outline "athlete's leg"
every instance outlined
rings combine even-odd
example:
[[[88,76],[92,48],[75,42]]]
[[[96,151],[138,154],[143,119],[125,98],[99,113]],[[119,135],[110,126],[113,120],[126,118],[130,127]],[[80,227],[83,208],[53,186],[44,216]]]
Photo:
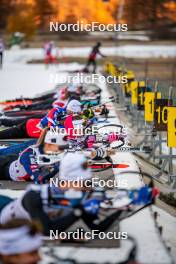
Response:
[[[88,59],[88,60],[85,67],[88,71],[89,69],[89,68],[92,62],[91,63],[91,59]]]
[[[38,101],[42,101],[48,99],[52,99],[50,98],[54,97],[55,93],[50,93],[37,97],[36,97],[31,100]]]
[[[39,104],[38,102],[37,104],[33,106],[34,105],[31,105],[31,109],[39,110],[43,110],[50,109],[52,108],[52,104],[54,101],[54,99],[52,98],[48,98],[50,99],[47,99],[42,103]]]
[[[26,117],[22,117],[24,118],[7,118],[9,119],[5,118],[0,118],[0,125],[8,127],[10,127],[21,124],[23,122],[27,119]],[[29,116],[28,118],[29,119]]]
[[[0,52],[0,70],[2,68],[3,60],[3,54],[4,53]]]
[[[16,118],[14,117],[6,119],[8,118],[0,118],[0,125],[7,126],[5,127],[10,127],[20,125],[23,123],[27,122],[30,119],[35,119],[33,118],[39,119],[37,118],[42,118],[46,115],[44,114],[31,114],[33,115],[28,115],[24,117],[16,117]]]
[[[23,138],[28,137],[26,130],[26,122],[23,123],[14,127],[8,128],[9,129],[5,129],[1,131],[0,132],[0,139],[8,139],[19,138]]]
[[[47,99],[42,102],[38,103],[35,102],[31,105],[26,106],[28,107],[22,106],[19,108],[22,109],[29,111],[27,110],[45,110],[50,109],[52,108],[52,104],[54,101],[54,99],[52,98],[48,98],[50,99]]]
[[[61,232],[65,230],[69,227],[76,221],[78,220],[78,217],[74,215],[75,214],[71,212],[64,216],[56,217],[52,220],[43,209],[43,206],[41,198],[39,193],[34,192],[36,191],[30,190],[32,191],[27,192],[22,201],[22,204],[31,217],[31,219],[39,221],[42,224],[45,236],[50,234],[50,230]]]
[[[96,60],[92,60],[93,69],[93,73],[97,73],[96,72],[97,65]]]

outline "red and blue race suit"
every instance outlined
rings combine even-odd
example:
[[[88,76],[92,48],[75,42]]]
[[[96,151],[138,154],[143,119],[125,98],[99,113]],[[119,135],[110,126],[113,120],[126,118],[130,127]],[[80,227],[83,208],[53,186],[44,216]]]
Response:
[[[31,146],[27,148],[20,154],[20,155],[18,159],[12,162],[9,168],[9,174],[11,179],[15,181],[33,181],[36,183],[42,182],[44,178],[46,176],[50,178],[54,176],[59,170],[59,164],[57,163],[50,165],[49,172],[46,167],[42,166],[40,166],[37,162],[37,155],[44,154],[43,151],[42,147]]]
[[[60,117],[63,117],[66,112],[66,108],[56,107],[49,111],[49,113],[41,120],[39,125],[41,128],[50,127],[55,127],[59,125],[58,120],[59,122]]]

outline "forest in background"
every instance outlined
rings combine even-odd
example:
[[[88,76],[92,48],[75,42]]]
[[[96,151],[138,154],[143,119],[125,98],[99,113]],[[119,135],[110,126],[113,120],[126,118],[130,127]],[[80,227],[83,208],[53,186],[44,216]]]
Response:
[[[10,34],[17,31],[22,32],[29,38],[35,35],[49,31],[49,21],[52,21],[62,23],[74,23],[78,21],[83,21],[84,23],[88,23],[95,21],[106,24],[111,23],[127,23],[130,30],[153,29],[171,28],[176,26],[176,0],[106,0],[29,0],[0,0],[0,31],[5,32]],[[122,13],[119,17],[118,15],[119,9]]]

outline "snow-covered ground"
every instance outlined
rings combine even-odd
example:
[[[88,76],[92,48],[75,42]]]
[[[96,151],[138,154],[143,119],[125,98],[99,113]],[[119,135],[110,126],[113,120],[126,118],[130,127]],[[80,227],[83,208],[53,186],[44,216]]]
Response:
[[[20,95],[27,96],[32,96],[35,94],[52,89],[50,81],[50,73],[59,72],[60,76],[67,73],[63,71],[75,69],[78,65],[60,65],[59,68],[52,67],[46,70],[43,65],[25,65],[26,60],[33,58],[36,55],[38,59],[38,54],[42,54],[42,50],[23,50],[21,51],[9,51],[6,55],[6,62],[3,70],[0,74],[1,86],[1,97],[3,94],[3,98],[13,98]],[[154,221],[151,215],[151,209],[146,209],[136,215],[123,221],[120,226],[121,231],[124,231],[131,235],[135,236],[139,247],[138,254],[138,260],[142,263],[159,263],[168,264],[172,262],[167,252],[155,227]],[[123,241],[120,248],[114,249],[101,249],[69,248],[59,248],[56,253],[60,256],[70,256],[75,258],[80,261],[93,261],[97,263],[112,262],[123,260],[124,256],[130,247],[130,242]],[[163,227],[167,225],[165,237],[167,241],[172,240],[174,232],[176,228],[176,220],[161,210],[160,211],[161,220],[163,223]],[[122,178],[126,178],[127,180],[128,187],[138,187],[142,185],[142,181],[138,173],[133,175],[130,174],[120,175],[120,169],[114,169],[116,179]],[[114,161],[121,163],[129,163],[129,170],[138,170],[138,167],[134,157],[129,153],[121,153],[113,157]],[[0,193],[8,194],[14,197],[21,195],[22,191],[1,190]],[[103,97],[107,98],[109,95],[105,84],[102,84],[101,87],[103,91]],[[120,123],[118,116],[110,121],[116,123]],[[116,111],[112,108],[110,115],[114,116]],[[76,51],[72,49],[72,54],[76,55]]]
[[[51,83],[51,75],[57,71],[58,77],[64,74],[63,71],[70,71],[75,69],[79,69],[81,66],[76,63],[68,64],[61,64],[57,66],[53,66],[46,69],[44,65],[39,64],[27,65],[25,63],[30,60],[35,59],[44,59],[44,54],[43,49],[17,49],[7,50],[5,51],[4,62],[4,66],[2,71],[0,71],[0,101],[7,99],[13,99],[20,96],[24,95],[22,91],[25,91],[25,96],[32,96],[37,93],[40,93],[52,88],[53,83]],[[169,57],[176,57],[176,45],[123,45],[125,46],[113,47],[102,47],[102,53],[108,56],[118,55],[124,57],[140,58]],[[66,57],[68,56],[73,57],[87,57],[90,51],[90,47],[79,47],[75,48],[65,48],[59,49],[59,55]]]
[[[153,206],[154,212],[155,210],[158,214],[157,222],[163,227],[163,236],[165,243],[166,241],[167,246],[169,246],[171,250],[171,252],[175,262],[176,262],[176,238],[174,230],[175,230],[176,226],[176,217],[171,216],[170,214],[159,208],[155,206]]]
[[[137,44],[139,45],[133,44],[135,45],[126,45],[115,47],[102,47],[101,49],[102,53],[108,56],[114,56],[116,55],[124,57],[139,58],[168,57],[176,57],[176,45],[145,45]],[[31,49],[29,48],[30,49],[17,50],[19,49],[11,50],[7,50],[6,53],[6,57],[7,61],[16,62],[20,62],[18,61],[25,62],[26,60],[37,59],[41,59],[44,57],[44,53],[42,48]],[[60,56],[81,57],[87,57],[92,48],[89,47],[75,47],[71,48],[58,48],[57,52]]]
[[[53,83],[55,79],[54,79],[57,73],[57,79],[62,78],[67,75],[66,71],[71,71],[75,69],[80,67],[80,65],[76,63],[73,63],[68,66],[67,64],[57,65],[58,66],[53,65],[48,68],[41,64],[26,64],[26,60],[27,61],[33,58],[39,58],[43,56],[42,50],[36,49],[30,50],[16,50],[6,51],[5,56],[3,69],[0,73],[0,101],[18,98],[22,96],[25,97],[31,97],[39,93],[42,93],[49,90],[53,89]]]

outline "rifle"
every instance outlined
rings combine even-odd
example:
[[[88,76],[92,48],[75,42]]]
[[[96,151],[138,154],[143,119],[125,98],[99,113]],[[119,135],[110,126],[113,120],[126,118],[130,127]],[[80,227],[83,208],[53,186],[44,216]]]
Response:
[[[71,148],[67,147],[69,148],[65,148],[65,152],[51,153],[37,155],[36,160],[39,165],[43,166],[47,166],[55,164],[60,162],[64,154],[66,153],[78,151],[83,151],[82,149],[78,148]],[[112,152],[110,148],[109,153],[109,155],[114,154],[116,153],[114,152],[135,152],[133,153],[140,152],[149,153],[151,152],[151,148],[149,146],[137,147],[122,147],[118,148],[118,146],[116,147],[112,147]],[[106,162],[102,163],[93,161],[89,161],[89,164],[90,168],[95,169],[100,169],[119,168],[126,168],[130,165],[126,164],[123,167],[123,164],[119,164],[107,163]]]

